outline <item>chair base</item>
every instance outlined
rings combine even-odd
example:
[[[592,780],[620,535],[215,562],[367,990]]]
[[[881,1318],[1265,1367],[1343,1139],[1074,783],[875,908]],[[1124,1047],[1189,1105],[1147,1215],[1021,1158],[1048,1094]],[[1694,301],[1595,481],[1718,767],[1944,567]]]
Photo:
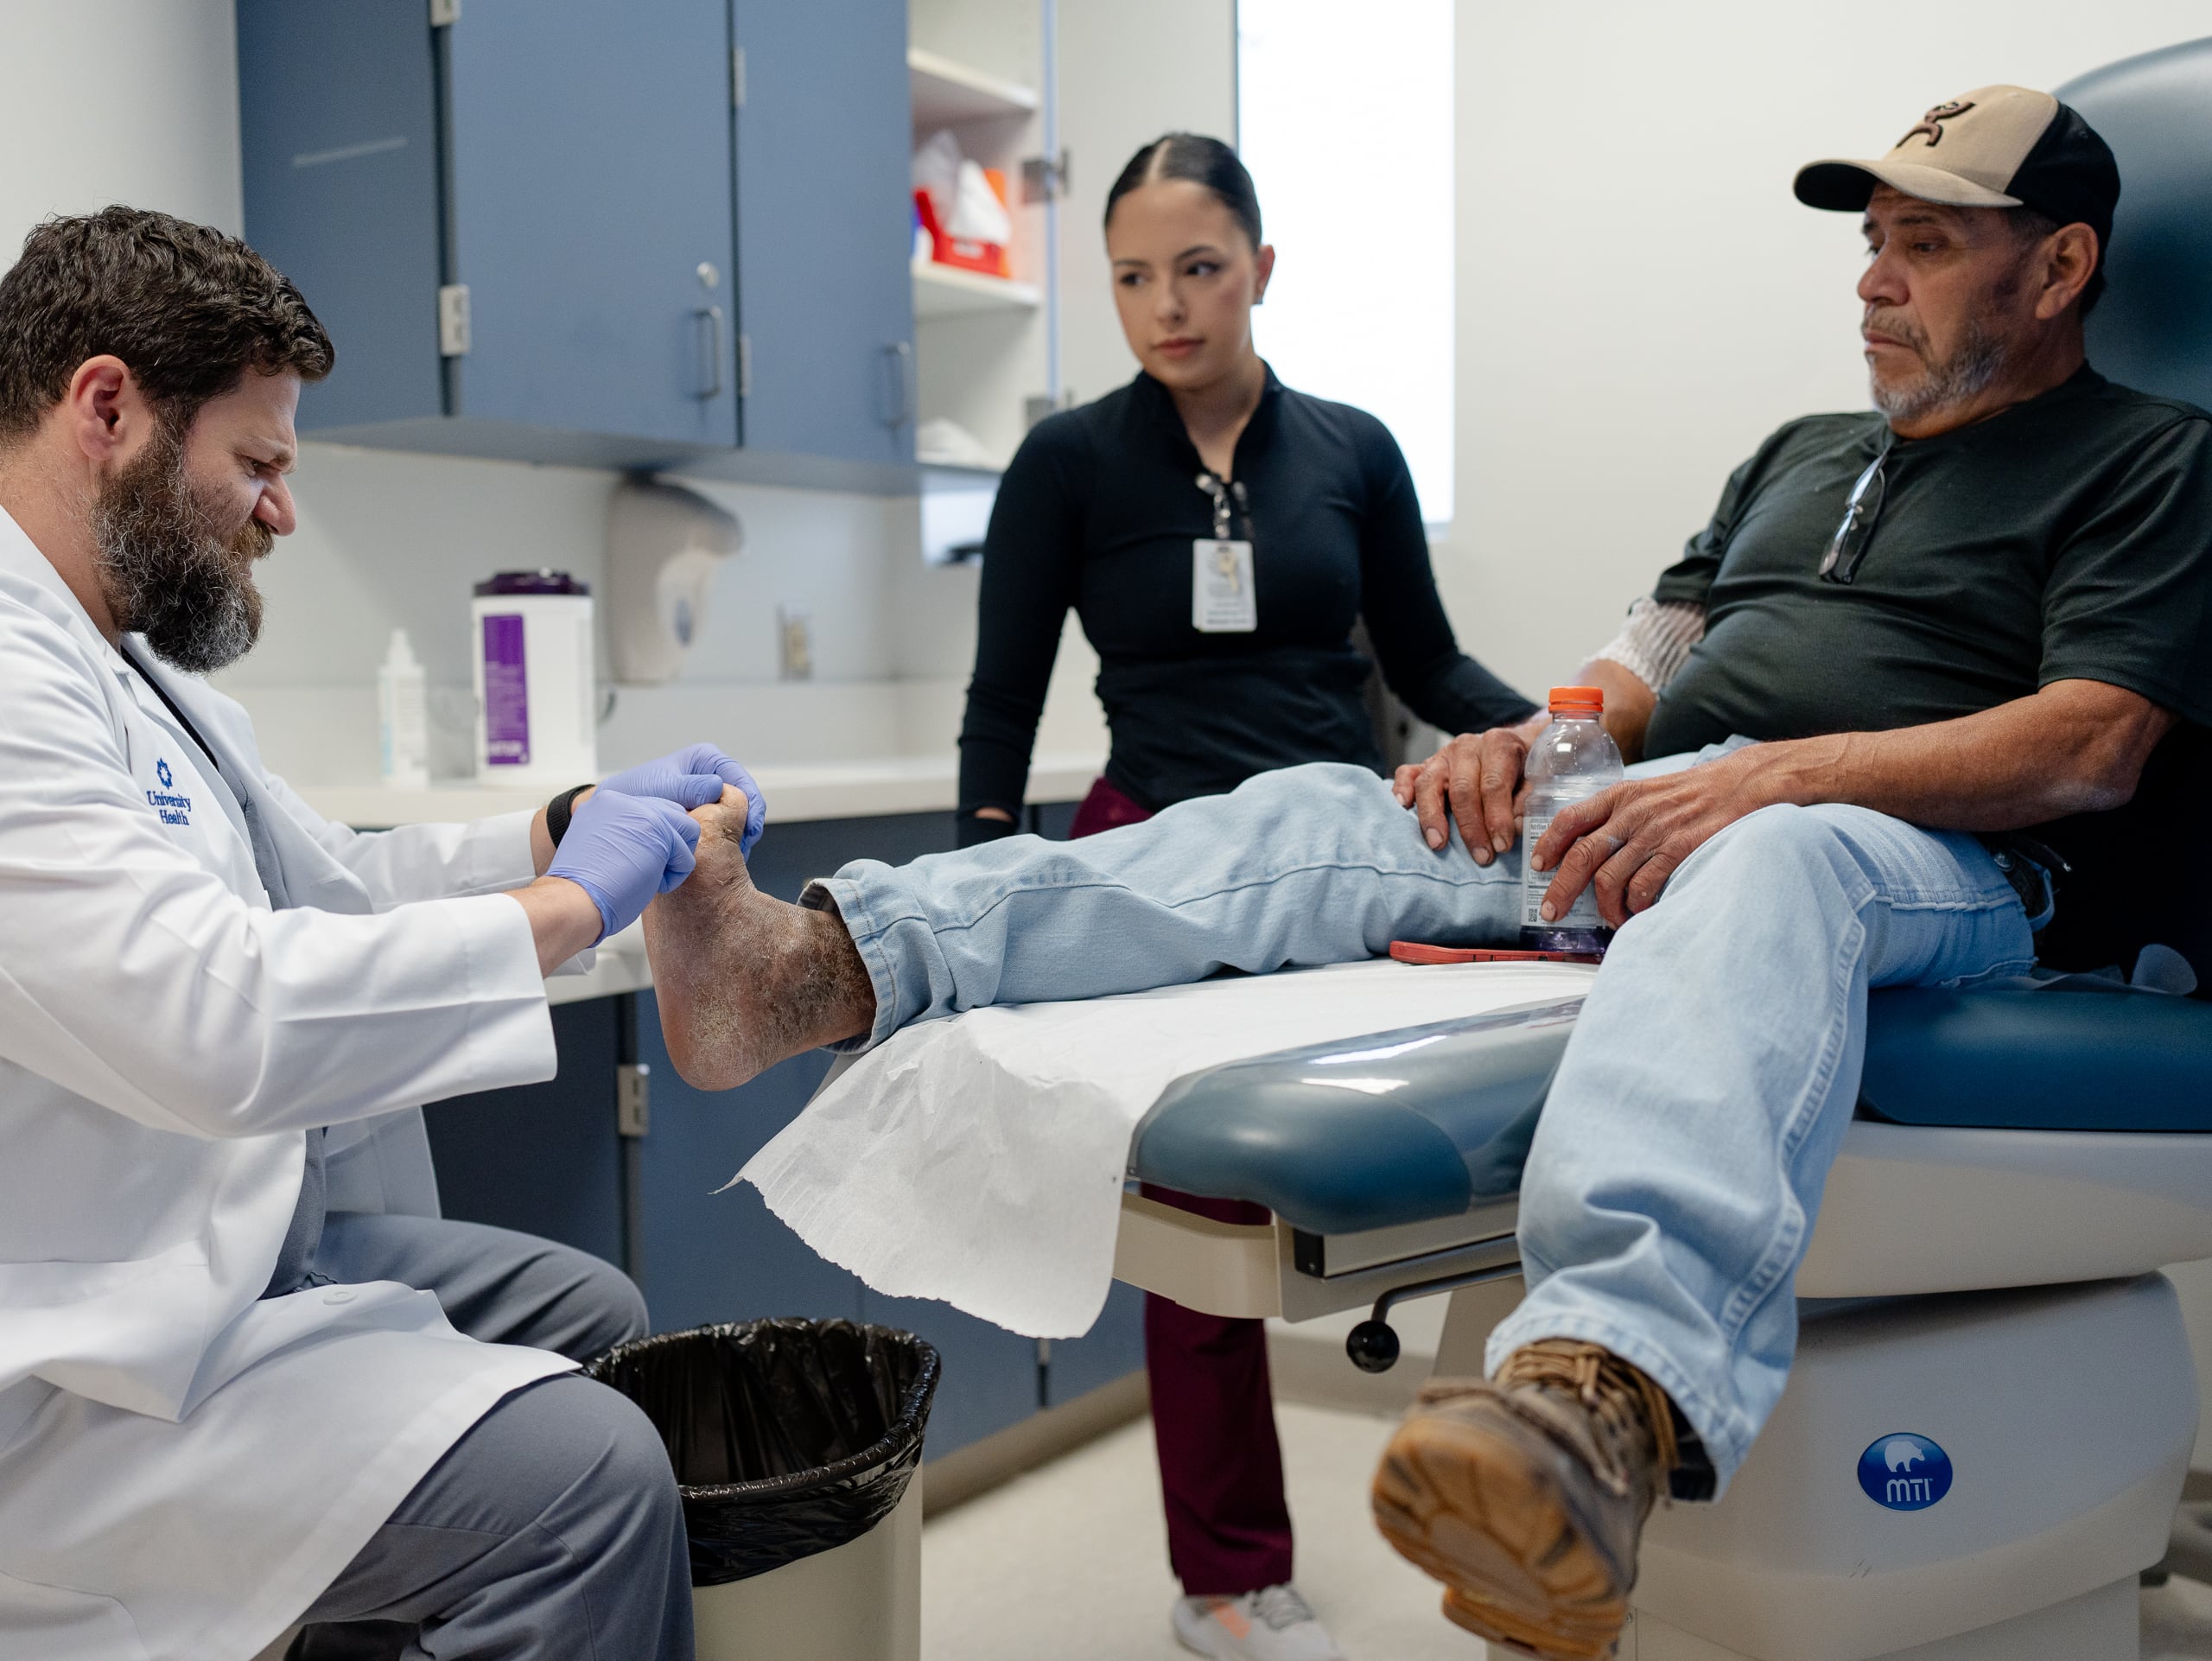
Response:
[[[1643,1632],[1669,1636],[1671,1648],[1646,1638],[1634,1661],[1949,1661],[2133,1656],[2136,1575],[2164,1555],[2196,1427],[2198,1404],[2176,1297],[2161,1276],[2124,1282],[1804,1308],[1796,1362],[1788,1391],[1722,1501],[1712,1505],[1675,1505],[1655,1514],[1646,1531],[1634,1601]]]
[[[1874,1658],[1871,1661],[2136,1661],[2139,1652],[2139,1593],[2133,1578],[2115,1582],[2061,1604],[1967,1633]],[[1624,1635],[1616,1661],[1757,1661],[1741,1651],[1725,1648],[1648,1614],[1637,1618]],[[1522,1661],[1508,1651],[1486,1645],[1490,1661]]]

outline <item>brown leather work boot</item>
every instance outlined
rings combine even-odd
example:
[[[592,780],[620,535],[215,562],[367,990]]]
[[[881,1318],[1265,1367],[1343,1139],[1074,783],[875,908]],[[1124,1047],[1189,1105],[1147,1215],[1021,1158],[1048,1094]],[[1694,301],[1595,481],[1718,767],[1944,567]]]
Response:
[[[1443,1611],[1450,1620],[1494,1644],[1548,1661],[1593,1661],[1611,1655],[1626,1620],[1642,1527],[1679,1457],[1669,1398],[1647,1376],[1599,1346],[1568,1340],[1544,1340],[1513,1352],[1493,1379],[1431,1381],[1389,1444],[1372,1486],[1376,1524],[1397,1552],[1447,1586]]]

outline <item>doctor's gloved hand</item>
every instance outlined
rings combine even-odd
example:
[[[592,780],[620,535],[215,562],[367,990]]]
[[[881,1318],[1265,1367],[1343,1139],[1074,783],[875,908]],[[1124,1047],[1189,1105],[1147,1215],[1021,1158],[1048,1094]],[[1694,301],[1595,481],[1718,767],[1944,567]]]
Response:
[[[718,802],[724,785],[743,792],[748,804],[740,852],[748,856],[765,827],[765,801],[760,786],[743,766],[711,744],[697,743],[656,760],[620,772],[603,780],[601,789],[668,800],[688,811]]]
[[[632,795],[602,786],[579,805],[547,871],[547,877],[566,879],[582,888],[599,911],[602,924],[601,940],[631,924],[656,894],[677,888],[694,869],[701,827],[677,802],[662,798]]]

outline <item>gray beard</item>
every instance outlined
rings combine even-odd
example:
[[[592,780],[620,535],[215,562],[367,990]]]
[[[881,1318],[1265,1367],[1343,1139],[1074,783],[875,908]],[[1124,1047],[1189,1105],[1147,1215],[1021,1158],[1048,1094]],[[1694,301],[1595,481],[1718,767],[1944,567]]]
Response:
[[[1886,387],[1870,377],[1871,396],[1876,409],[1892,423],[1916,422],[1950,404],[1965,403],[1988,389],[2005,367],[2008,353],[2005,343],[1988,334],[1978,321],[1970,321],[1957,349],[1943,363],[1929,365],[1922,377],[1911,385]]]
[[[257,519],[228,540],[209,529],[213,516],[194,493],[186,473],[181,439],[163,427],[156,431],[141,456],[100,487],[90,516],[102,589],[118,629],[143,633],[150,650],[167,665],[188,673],[207,673],[235,662],[256,644],[262,620],[262,600],[249,574],[251,559],[266,551],[272,537]]]

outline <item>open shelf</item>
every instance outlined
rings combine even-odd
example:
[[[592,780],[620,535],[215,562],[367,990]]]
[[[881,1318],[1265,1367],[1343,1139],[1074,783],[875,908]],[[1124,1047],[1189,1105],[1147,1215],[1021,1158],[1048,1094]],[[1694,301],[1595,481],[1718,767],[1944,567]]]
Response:
[[[920,32],[907,47],[912,140],[917,150],[942,132],[956,142],[963,157],[999,176],[1014,225],[1005,277],[936,262],[925,239],[910,269],[918,372],[918,433],[940,421],[955,424],[976,441],[949,451],[1000,466],[1016,451],[1027,430],[1025,393],[1045,381],[1047,365],[1047,293],[1041,288],[1050,207],[1024,188],[1025,165],[1041,150],[1049,86],[1037,24],[1039,0],[953,0],[931,5],[912,0]],[[998,468],[920,464],[925,547],[931,561],[982,538]]]
[[[978,71],[921,48],[910,48],[907,54],[913,124],[918,133],[926,133],[951,124],[978,119],[1026,117],[1038,110],[1039,94],[1033,89]]]
[[[922,258],[913,261],[914,309],[917,319],[998,312],[1014,313],[1034,311],[1041,303],[1040,291],[1035,285],[970,271]]]

